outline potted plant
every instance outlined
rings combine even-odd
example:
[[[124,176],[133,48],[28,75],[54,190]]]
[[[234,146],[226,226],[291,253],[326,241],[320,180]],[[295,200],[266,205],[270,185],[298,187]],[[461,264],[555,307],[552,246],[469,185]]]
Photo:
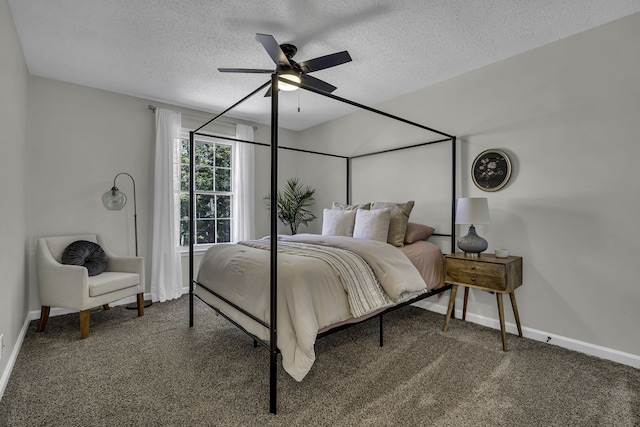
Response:
[[[317,218],[308,208],[313,204],[315,200],[313,196],[316,190],[302,183],[299,178],[289,178],[284,189],[278,192],[277,196],[278,218],[282,223],[289,227],[292,234],[296,234],[300,224],[309,225],[307,224]],[[270,202],[271,198],[268,194],[265,198],[270,209]]]

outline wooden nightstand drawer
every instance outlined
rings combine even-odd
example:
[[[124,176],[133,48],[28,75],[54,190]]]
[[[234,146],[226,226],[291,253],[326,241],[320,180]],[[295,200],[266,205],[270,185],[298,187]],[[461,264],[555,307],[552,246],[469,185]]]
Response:
[[[504,273],[500,275],[485,275],[463,272],[456,270],[447,270],[445,281],[447,282],[464,283],[473,286],[478,286],[492,290],[501,291],[506,291],[507,288]]]
[[[477,262],[473,262],[474,259],[467,260],[446,258],[447,266],[452,270],[458,270],[465,273],[485,275],[494,277],[504,275],[504,265],[500,264]]]
[[[501,264],[485,263],[470,262],[466,260],[454,259],[446,259],[446,280],[448,281],[471,284],[497,290],[506,290],[506,281],[505,266]]]

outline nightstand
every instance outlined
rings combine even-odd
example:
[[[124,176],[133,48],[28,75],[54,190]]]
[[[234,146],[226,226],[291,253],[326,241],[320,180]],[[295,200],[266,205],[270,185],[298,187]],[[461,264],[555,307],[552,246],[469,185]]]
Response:
[[[478,258],[468,257],[463,253],[445,255],[445,283],[453,284],[443,331],[447,331],[453,308],[458,286],[464,286],[465,290],[463,310],[463,320],[466,320],[466,313],[469,287],[475,288],[496,293],[501,330],[503,350],[507,351],[506,337],[502,294],[509,293],[519,336],[522,337],[522,331],[514,291],[518,287],[522,285],[522,257],[510,256],[506,258],[498,258],[494,255],[482,253]]]

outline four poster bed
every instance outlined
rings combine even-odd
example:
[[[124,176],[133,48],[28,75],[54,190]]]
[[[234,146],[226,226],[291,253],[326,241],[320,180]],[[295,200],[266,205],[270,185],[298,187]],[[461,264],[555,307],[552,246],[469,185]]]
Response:
[[[277,209],[270,209],[270,236],[261,240],[215,245],[208,250],[200,265],[197,280],[194,276],[194,244],[196,240],[193,207],[191,207],[189,249],[189,326],[194,326],[194,297],[198,298],[251,337],[255,346],[262,345],[270,351],[270,413],[277,412],[277,355],[281,353],[284,368],[294,379],[301,381],[310,369],[315,358],[314,347],[315,340],[363,321],[378,317],[380,324],[380,346],[383,346],[383,315],[389,312],[450,289],[444,282],[442,253],[437,246],[422,239],[395,246],[385,242],[340,236],[301,234],[280,237],[277,232]],[[436,140],[351,157],[278,146],[278,90],[271,90],[271,144],[227,138],[240,142],[271,147],[271,206],[277,206],[278,149],[283,149],[341,158],[346,162],[346,185],[347,205],[351,202],[351,163],[353,159],[439,143],[451,143],[451,234],[433,234],[450,238],[451,252],[455,246],[454,235],[456,172],[456,137],[299,83],[299,88],[429,131],[439,136]],[[275,89],[282,78],[274,73],[269,81],[223,112],[190,133],[190,198],[194,200],[194,155],[195,135],[213,136],[200,130],[269,85]],[[354,209],[354,216],[363,212],[355,206],[347,206]]]

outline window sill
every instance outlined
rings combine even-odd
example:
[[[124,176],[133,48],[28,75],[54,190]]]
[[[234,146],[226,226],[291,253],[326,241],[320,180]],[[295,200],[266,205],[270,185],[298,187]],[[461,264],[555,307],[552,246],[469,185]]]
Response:
[[[195,248],[194,249],[194,254],[197,255],[202,255],[208,250],[210,246],[209,247]],[[188,257],[189,255],[189,247],[182,249],[181,248],[180,253],[181,257]]]

